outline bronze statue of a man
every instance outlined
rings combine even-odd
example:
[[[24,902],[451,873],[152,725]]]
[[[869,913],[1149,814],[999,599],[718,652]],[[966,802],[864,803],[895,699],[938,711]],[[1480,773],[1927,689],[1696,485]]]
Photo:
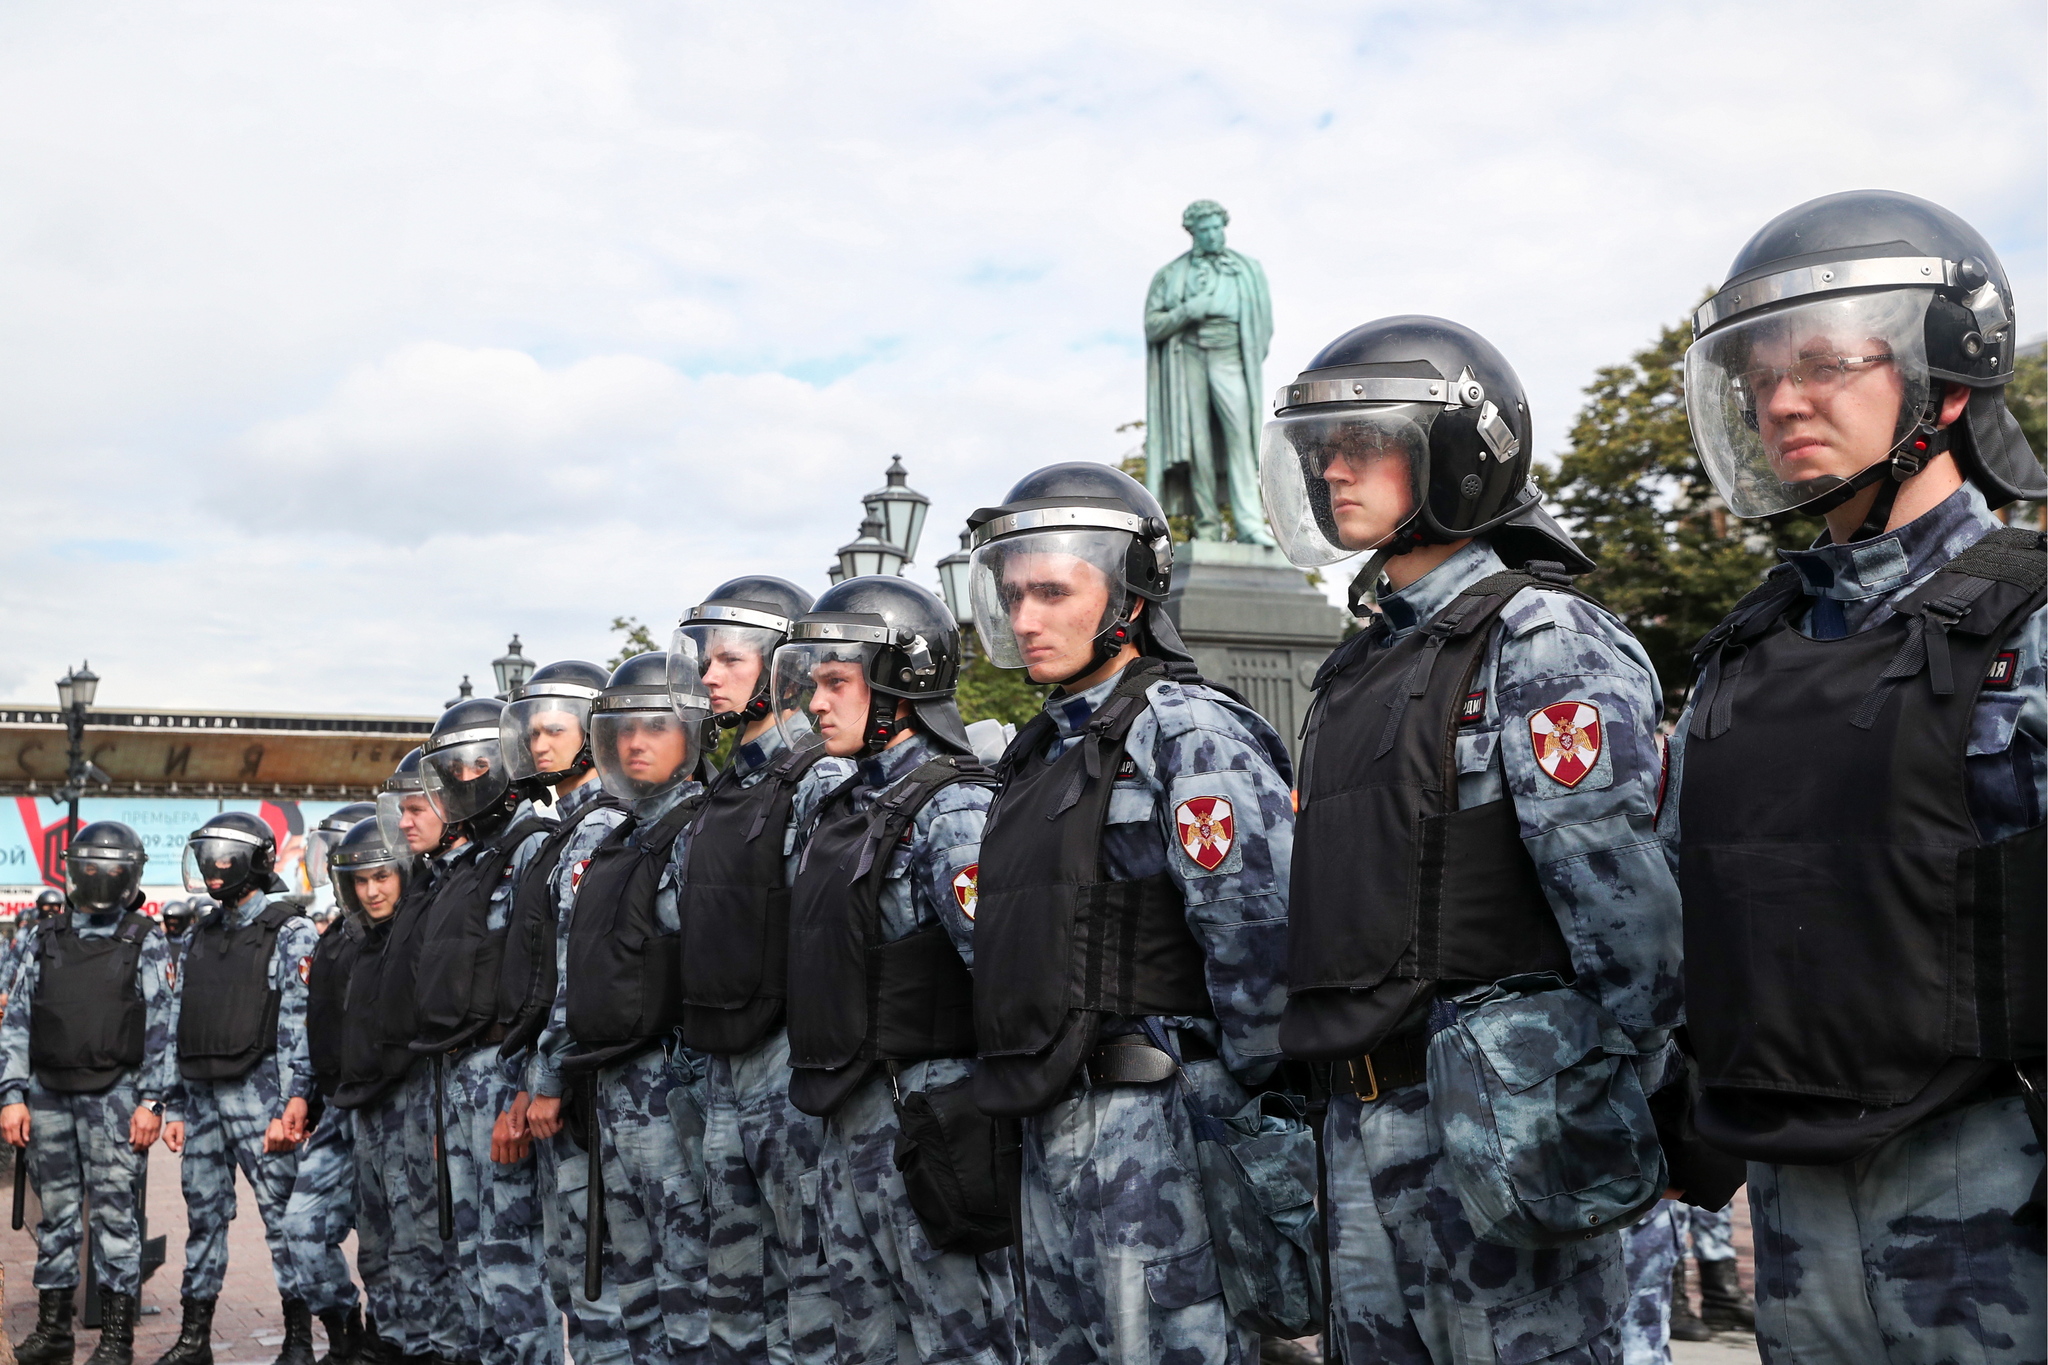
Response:
[[[1148,346],[1146,451],[1148,488],[1172,515],[1193,514],[1195,539],[1273,545],[1265,520],[1258,478],[1261,369],[1271,338],[1271,307],[1267,283],[1259,263],[1223,244],[1228,212],[1214,201],[1200,200],[1188,205],[1181,222],[1194,241],[1190,250],[1161,268],[1152,279],[1146,304],[1145,329]],[[1235,536],[1227,534],[1217,496],[1218,464],[1225,479]]]

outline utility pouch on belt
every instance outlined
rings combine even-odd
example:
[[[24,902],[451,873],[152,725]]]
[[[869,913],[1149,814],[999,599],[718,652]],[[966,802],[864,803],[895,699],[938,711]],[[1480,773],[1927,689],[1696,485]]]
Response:
[[[1612,1233],[1630,1225],[1660,1199],[1668,1183],[1665,1158],[1635,1065],[1637,1049],[1606,1010],[1550,973],[1510,977],[1458,1000],[1457,1019],[1433,1034],[1428,1047],[1427,1080],[1431,1118],[1442,1133],[1444,1160],[1460,1203],[1479,1240],[1529,1249],[1553,1248]]]
[[[894,1160],[904,1180],[908,1200],[935,1249],[979,1255],[1011,1245],[1015,1240],[1012,1211],[1021,1158],[1018,1121],[985,1115],[973,1101],[968,1077],[936,1089],[895,1095],[895,1110],[899,1124]]]
[[[1327,1303],[1316,1201],[1318,1174],[1314,1130],[1306,1120],[1304,1100],[1272,1091],[1255,1097],[1236,1114],[1222,1118],[1206,1112],[1182,1068],[1177,1079],[1195,1137],[1203,1200],[1224,1299],[1237,1326],[1270,1337],[1300,1338],[1323,1329]],[[1152,1044],[1179,1059],[1178,1048],[1153,1018],[1141,1021]]]

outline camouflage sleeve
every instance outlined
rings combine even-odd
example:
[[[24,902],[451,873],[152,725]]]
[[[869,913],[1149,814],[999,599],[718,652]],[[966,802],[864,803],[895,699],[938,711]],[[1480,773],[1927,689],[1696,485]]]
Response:
[[[534,859],[552,831],[543,829],[527,837],[515,849],[498,886],[492,891],[486,926],[490,932],[503,932],[508,928],[517,891]]]
[[[1485,719],[1498,727],[1501,772],[1538,875],[1570,950],[1579,984],[1631,1032],[1666,1030],[1682,1022],[1680,905],[1676,881],[1654,828],[1664,771],[1664,746],[1658,732],[1663,700],[1653,667],[1637,642],[1607,613],[1567,594],[1524,591],[1504,610],[1496,631]]]
[[[0,1017],[0,1103],[8,1104],[25,1102],[32,1073],[29,1060],[29,1018],[32,999],[39,980],[39,963],[36,954],[24,951],[4,1012]]]
[[[559,1097],[565,1090],[558,1062],[574,1044],[566,1025],[566,967],[569,935],[575,897],[583,868],[599,844],[626,818],[623,811],[600,807],[586,813],[550,875],[557,908],[555,946],[557,973],[556,993],[548,1018],[529,1060],[526,1087],[534,1096]]]
[[[797,868],[809,837],[816,824],[819,810],[828,795],[854,775],[857,766],[849,758],[825,757],[817,761],[805,774],[792,796],[791,812],[784,843],[785,885],[793,885]]]
[[[137,1075],[138,1098],[146,1100],[166,1098],[177,1079],[176,1059],[172,1033],[174,994],[168,972],[169,947],[162,933],[152,932],[144,939],[137,966],[137,984],[145,1005],[144,1054]]]
[[[1987,843],[1999,842],[2042,824],[2048,797],[2048,710],[2048,661],[2044,661],[2044,646],[2048,646],[2048,607],[2034,612],[2003,645],[1993,662],[1994,675],[1980,689],[1966,746],[1967,799],[1980,837]],[[2002,672],[2003,685],[1993,685]]]
[[[306,1026],[308,994],[307,979],[312,955],[319,937],[310,920],[296,916],[287,921],[277,937],[271,969],[271,986],[280,993],[277,1032],[276,1057],[280,1095],[285,1099],[308,1098],[314,1088]]]
[[[1224,1062],[1232,1071],[1252,1080],[1280,1055],[1278,1028],[1284,1005],[1288,890],[1294,826],[1293,792],[1273,756],[1285,748],[1263,719],[1207,689],[1160,681],[1147,691],[1151,708],[1132,728],[1125,751],[1150,771],[1143,774],[1155,795],[1155,820],[1166,849],[1166,869],[1185,897],[1187,924],[1203,948],[1209,996],[1219,1022]]]
[[[973,966],[972,940],[977,884],[979,849],[993,792],[978,783],[960,782],[939,791],[916,816],[909,865],[911,897],[918,924],[942,923],[965,964]]]

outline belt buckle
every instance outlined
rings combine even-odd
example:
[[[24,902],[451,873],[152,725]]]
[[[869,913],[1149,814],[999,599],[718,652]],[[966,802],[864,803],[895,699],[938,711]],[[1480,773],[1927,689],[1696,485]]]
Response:
[[[1361,1103],[1375,1102],[1380,1097],[1380,1087],[1370,1053],[1360,1058],[1349,1060],[1346,1064],[1349,1072],[1354,1095]],[[1370,1092],[1361,1089],[1358,1083],[1358,1065],[1363,1062]]]

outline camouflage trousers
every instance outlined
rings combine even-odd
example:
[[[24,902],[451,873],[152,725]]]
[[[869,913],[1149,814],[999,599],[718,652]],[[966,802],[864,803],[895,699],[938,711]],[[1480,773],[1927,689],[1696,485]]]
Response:
[[[1387,1090],[1369,1105],[1348,1094],[1333,1098],[1324,1130],[1332,1291],[1330,1334],[1344,1361],[1406,1365],[1544,1362],[1548,1365],[1610,1365],[1618,1356],[1628,1290],[1620,1235],[1606,1235],[1563,1249],[1529,1251],[1477,1241],[1443,1167],[1441,1136],[1429,1119],[1426,1085],[1418,1084]]]
[[[1854,1162],[1828,1166],[1749,1165],[1750,1205],[1756,1252],[1757,1338],[1765,1365],[1985,1363],[2039,1361],[2048,1355],[2048,1278],[2039,1208],[2023,1211],[2043,1173],[2043,1153],[2018,1097],[1980,1101],[1920,1123]]]
[[[1680,1205],[1681,1230],[1689,1232],[1692,1255],[1699,1261],[1731,1261],[1738,1258],[1733,1241],[1733,1226],[1732,1207],[1712,1211]]]
[[[704,1358],[707,1348],[705,1217],[701,1175],[702,1116],[699,1066],[688,1052],[657,1048],[624,1063],[602,1069],[596,1079],[596,1116],[604,1189],[607,1291],[615,1294],[629,1352],[636,1365],[666,1365]]]
[[[1259,1339],[1234,1325],[1224,1303],[1208,1226],[1192,1128],[1176,1084],[1085,1087],[1077,1084],[1065,1099],[1022,1124],[1022,1241],[1030,1359],[1034,1365],[1065,1365],[1069,1362],[1206,1362],[1246,1365],[1259,1359]],[[1219,1061],[1190,1062],[1185,1070],[1210,1113],[1229,1113],[1241,1108],[1247,1097]]]
[[[1621,1365],[1669,1365],[1673,1276],[1682,1255],[1691,1207],[1673,1200],[1663,1200],[1639,1222],[1621,1234],[1631,1301],[1621,1328]]]
[[[422,1063],[409,1078],[383,1100],[355,1111],[356,1161],[358,1198],[357,1263],[371,1315],[381,1339],[406,1355],[423,1355],[435,1350],[434,1340],[462,1340],[466,1326],[455,1280],[453,1247],[439,1239],[432,1202],[430,1167],[427,1201],[415,1199],[411,1154],[422,1138],[431,1145],[431,1122],[418,1106],[423,1096],[430,1098],[429,1068]]]
[[[298,1170],[297,1152],[265,1154],[264,1145],[269,1123],[282,1114],[284,1102],[277,1088],[273,1061],[266,1061],[244,1078],[232,1082],[183,1081],[186,1134],[181,1160],[181,1184],[189,1223],[181,1294],[191,1298],[216,1299],[221,1291],[228,1258],[228,1224],[238,1214],[234,1178],[238,1167],[252,1190],[264,1228],[278,1292],[282,1298],[300,1298],[298,1264],[318,1260],[324,1249],[294,1248],[287,1235],[285,1216]]]
[[[437,1090],[433,1065],[424,1062],[415,1067],[400,1090],[403,1110],[401,1141],[405,1191],[413,1212],[413,1227],[419,1246],[420,1282],[408,1286],[425,1321],[427,1341],[432,1352],[457,1360],[475,1357],[478,1310],[460,1273],[458,1241],[440,1237],[435,1151]]]
[[[818,1207],[824,1121],[796,1109],[788,1100],[789,1069],[787,1033],[780,1030],[748,1053],[708,1058],[706,1127],[703,1142],[708,1214],[708,1300],[710,1332],[721,1360],[794,1362],[798,1365],[831,1365],[835,1349],[829,1278],[820,1250]]]
[[[889,1077],[878,1073],[860,1086],[826,1122],[818,1173],[819,1206],[839,1365],[908,1365],[914,1361],[1005,1363],[1018,1359],[1009,1254],[999,1252],[979,1257],[934,1249],[908,1200],[894,1157],[898,1127]],[[969,1062],[943,1059],[906,1066],[898,1083],[905,1092],[949,1084],[967,1074]]]
[[[33,1283],[38,1290],[72,1288],[81,1284],[82,1197],[90,1193],[93,1264],[103,1288],[128,1295],[139,1293],[141,1246],[135,1191],[143,1173],[144,1156],[128,1144],[131,1119],[138,1102],[132,1074],[97,1094],[56,1093],[31,1080],[26,1098],[31,1110],[28,1158],[30,1177],[43,1211],[33,1230],[38,1250]]]
[[[506,1166],[491,1161],[491,1135],[499,1114],[509,1110],[518,1087],[506,1076],[495,1047],[479,1047],[457,1060],[442,1058],[447,1151],[459,1267],[468,1299],[477,1306],[477,1357],[486,1365],[561,1365],[563,1329],[542,1274],[543,1233],[534,1157]]]
[[[297,1153],[297,1171],[284,1217],[286,1238],[297,1259],[297,1285],[313,1314],[354,1307],[360,1300],[341,1246],[356,1223],[356,1192],[353,1114],[326,1105],[317,1126]]]
[[[535,1143],[536,1190],[542,1216],[545,1276],[555,1307],[566,1319],[569,1355],[576,1365],[619,1365],[632,1359],[614,1291],[618,1277],[608,1262],[603,1291],[596,1302],[583,1297],[583,1268],[586,1254],[585,1216],[588,1186],[588,1158],[565,1132]]]

